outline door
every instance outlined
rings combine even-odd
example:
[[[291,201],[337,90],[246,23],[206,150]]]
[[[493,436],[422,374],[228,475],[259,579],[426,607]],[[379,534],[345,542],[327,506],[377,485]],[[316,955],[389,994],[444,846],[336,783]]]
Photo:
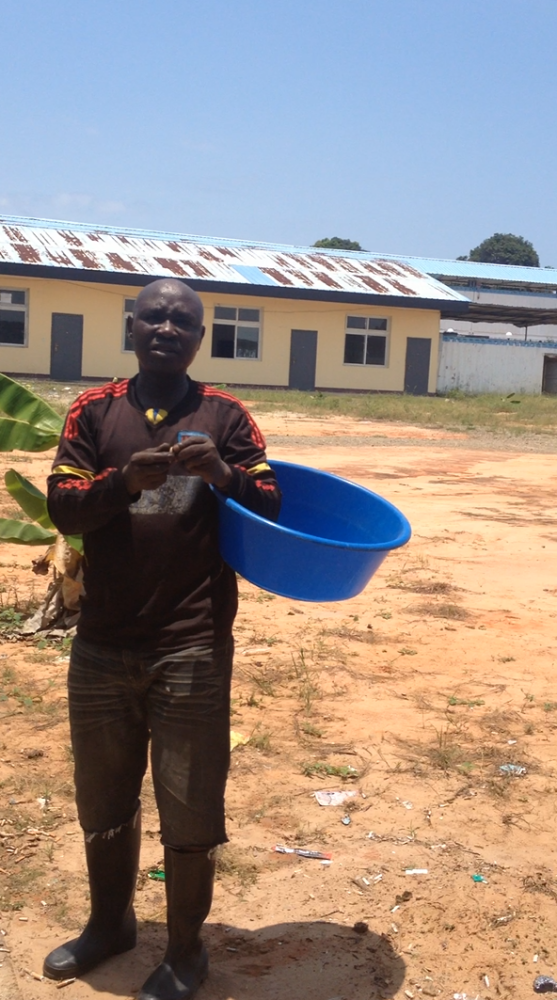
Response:
[[[404,387],[404,392],[415,395],[427,395],[428,389],[431,348],[431,339],[425,338],[407,337],[407,342]]]
[[[542,386],[542,392],[550,394],[557,394],[557,356],[553,355],[545,355],[544,360]]]
[[[82,351],[83,329],[83,316],[76,314],[53,313],[51,329],[51,356],[50,375],[52,379],[63,381],[79,381],[82,376]]]
[[[315,386],[317,342],[317,331],[309,330],[291,330],[289,381],[289,388],[303,390],[313,390]]]

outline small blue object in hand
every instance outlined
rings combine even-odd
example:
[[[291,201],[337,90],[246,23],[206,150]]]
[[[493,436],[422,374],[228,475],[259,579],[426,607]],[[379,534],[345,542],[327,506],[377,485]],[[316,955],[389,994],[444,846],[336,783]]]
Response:
[[[179,431],[177,435],[177,439],[178,443],[182,443],[185,438],[192,437],[196,437],[209,439],[210,435],[204,432],[194,431]]]

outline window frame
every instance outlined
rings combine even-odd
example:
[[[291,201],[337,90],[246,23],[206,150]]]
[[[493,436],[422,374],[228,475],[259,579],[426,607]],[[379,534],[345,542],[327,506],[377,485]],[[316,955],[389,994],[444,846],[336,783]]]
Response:
[[[29,290],[25,288],[1,287],[0,292],[6,294],[20,293],[24,295],[24,303],[8,303],[0,302],[0,310],[19,312],[23,311],[24,315],[24,322],[23,343],[6,342],[0,339],[0,348],[15,348],[19,349],[28,347],[29,325]]]
[[[127,309],[126,307],[127,303],[133,302],[135,307],[136,298],[133,299],[126,296],[123,300],[123,321],[122,336],[121,353],[128,355],[135,353],[133,346],[125,346],[130,343],[128,338],[126,329],[128,316],[133,316],[133,309]]]
[[[238,306],[222,303],[217,303],[213,309],[213,318],[211,328],[211,339],[210,354],[211,360],[220,361],[243,361],[260,362],[262,358],[262,340],[263,310],[259,308],[254,308],[246,305]],[[214,332],[215,325],[227,326],[234,330],[233,356],[228,358],[213,354]],[[250,329],[257,330],[257,355],[254,357],[237,355],[238,335],[238,330],[243,327]],[[240,312],[244,310],[252,312],[256,312],[260,315],[258,321],[240,319]],[[234,310],[236,314],[236,319],[216,316],[218,309]]]
[[[383,315],[376,315],[358,316],[352,314],[345,316],[345,322],[343,352],[343,366],[369,370],[369,369],[388,368],[390,363],[390,357],[391,321],[390,317]],[[385,339],[385,347],[384,362],[379,364],[366,363],[368,337],[380,337]],[[359,336],[364,338],[363,362],[344,361],[346,351],[346,339],[348,335]],[[347,322],[351,318],[365,321],[365,327],[350,327]],[[369,323],[378,321],[385,322],[385,330],[370,328]]]

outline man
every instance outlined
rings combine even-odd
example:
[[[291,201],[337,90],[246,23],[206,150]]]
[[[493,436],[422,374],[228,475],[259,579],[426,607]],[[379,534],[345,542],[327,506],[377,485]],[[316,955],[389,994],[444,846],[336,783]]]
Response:
[[[82,975],[109,957],[135,947],[136,927],[133,903],[140,847],[140,792],[150,740],[153,780],[164,845],[168,935],[166,956],[144,985],[138,1000],[184,1000],[192,997],[207,974],[209,960],[198,934],[211,906],[215,847],[225,841],[224,792],[229,762],[229,712],[233,622],[237,608],[236,577],[218,554],[216,499],[209,484],[265,518],[277,519],[281,495],[265,457],[263,437],[247,411],[231,396],[191,380],[186,373],[204,338],[203,305],[197,294],[177,279],[153,281],[139,294],[129,331],[140,367],[137,377],[85,391],[70,408],[48,486],[48,508],[54,524],[66,535],[83,533],[85,596],[69,669],[69,703],[78,815],[83,828],[91,894],[91,917],[81,936],[54,950],[45,960],[44,975],[57,980]]]

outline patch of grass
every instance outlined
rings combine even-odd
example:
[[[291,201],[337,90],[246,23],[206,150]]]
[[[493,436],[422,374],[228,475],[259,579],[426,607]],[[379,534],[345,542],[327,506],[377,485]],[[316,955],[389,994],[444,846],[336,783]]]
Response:
[[[312,714],[315,701],[323,695],[317,679],[315,672],[308,664],[306,651],[301,647],[297,656],[293,656],[293,662],[294,672],[298,688],[298,696],[305,714],[308,715]]]
[[[508,655],[507,655],[497,656],[497,661],[501,663],[515,662],[516,657]]]
[[[457,739],[454,731],[447,729],[437,731],[434,743],[428,748],[426,748],[426,755],[432,766],[447,772],[462,765],[464,758],[464,754],[463,749]]]
[[[423,603],[418,605],[413,606],[407,610],[415,615],[426,616],[441,618],[452,620],[466,620],[470,618],[469,612],[460,606],[452,603],[436,604]]]
[[[234,845],[226,844],[218,847],[215,852],[216,860],[216,879],[229,879],[239,884],[241,888],[246,888],[254,884],[257,880],[259,869],[252,852]]]
[[[471,708],[482,706],[485,704],[485,701],[481,699],[462,699],[457,697],[453,695],[448,699],[448,705],[453,706],[465,706]]]
[[[367,643],[372,643],[376,642],[378,637],[374,634],[373,630],[370,626],[365,630],[349,627],[351,626],[342,625],[331,628],[322,629],[319,634],[324,637],[333,637]]]
[[[450,583],[443,581],[411,581],[400,579],[395,579],[387,585],[393,589],[399,589],[419,594],[444,595],[456,592],[461,589]]]
[[[303,733],[308,736],[319,738],[323,737],[323,731],[309,722],[305,721],[300,724],[300,728]]]
[[[343,780],[353,779],[359,777],[359,771],[355,768],[349,765],[333,765],[320,761],[315,762],[306,762],[302,764],[302,771],[303,775],[308,777],[319,776],[332,776],[339,777]]]
[[[271,734],[267,731],[255,731],[249,740],[249,745],[262,752],[271,752]]]
[[[546,712],[552,712],[557,710],[557,702],[545,702],[543,706],[543,710]]]
[[[557,426],[557,399],[551,396],[535,395],[521,395],[510,399],[499,394],[469,394],[452,392],[435,397],[420,397],[403,394],[362,393],[358,394],[323,392],[310,393],[293,390],[255,389],[246,387],[234,387],[235,394],[246,403],[255,402],[260,412],[284,411],[325,417],[332,414],[366,420],[391,421],[455,430],[481,429],[494,433],[519,434],[531,431],[552,434]]]
[[[249,676],[252,681],[261,693],[262,694],[271,697],[275,697],[275,690],[272,682],[268,676],[260,675],[254,673],[250,673]]]

